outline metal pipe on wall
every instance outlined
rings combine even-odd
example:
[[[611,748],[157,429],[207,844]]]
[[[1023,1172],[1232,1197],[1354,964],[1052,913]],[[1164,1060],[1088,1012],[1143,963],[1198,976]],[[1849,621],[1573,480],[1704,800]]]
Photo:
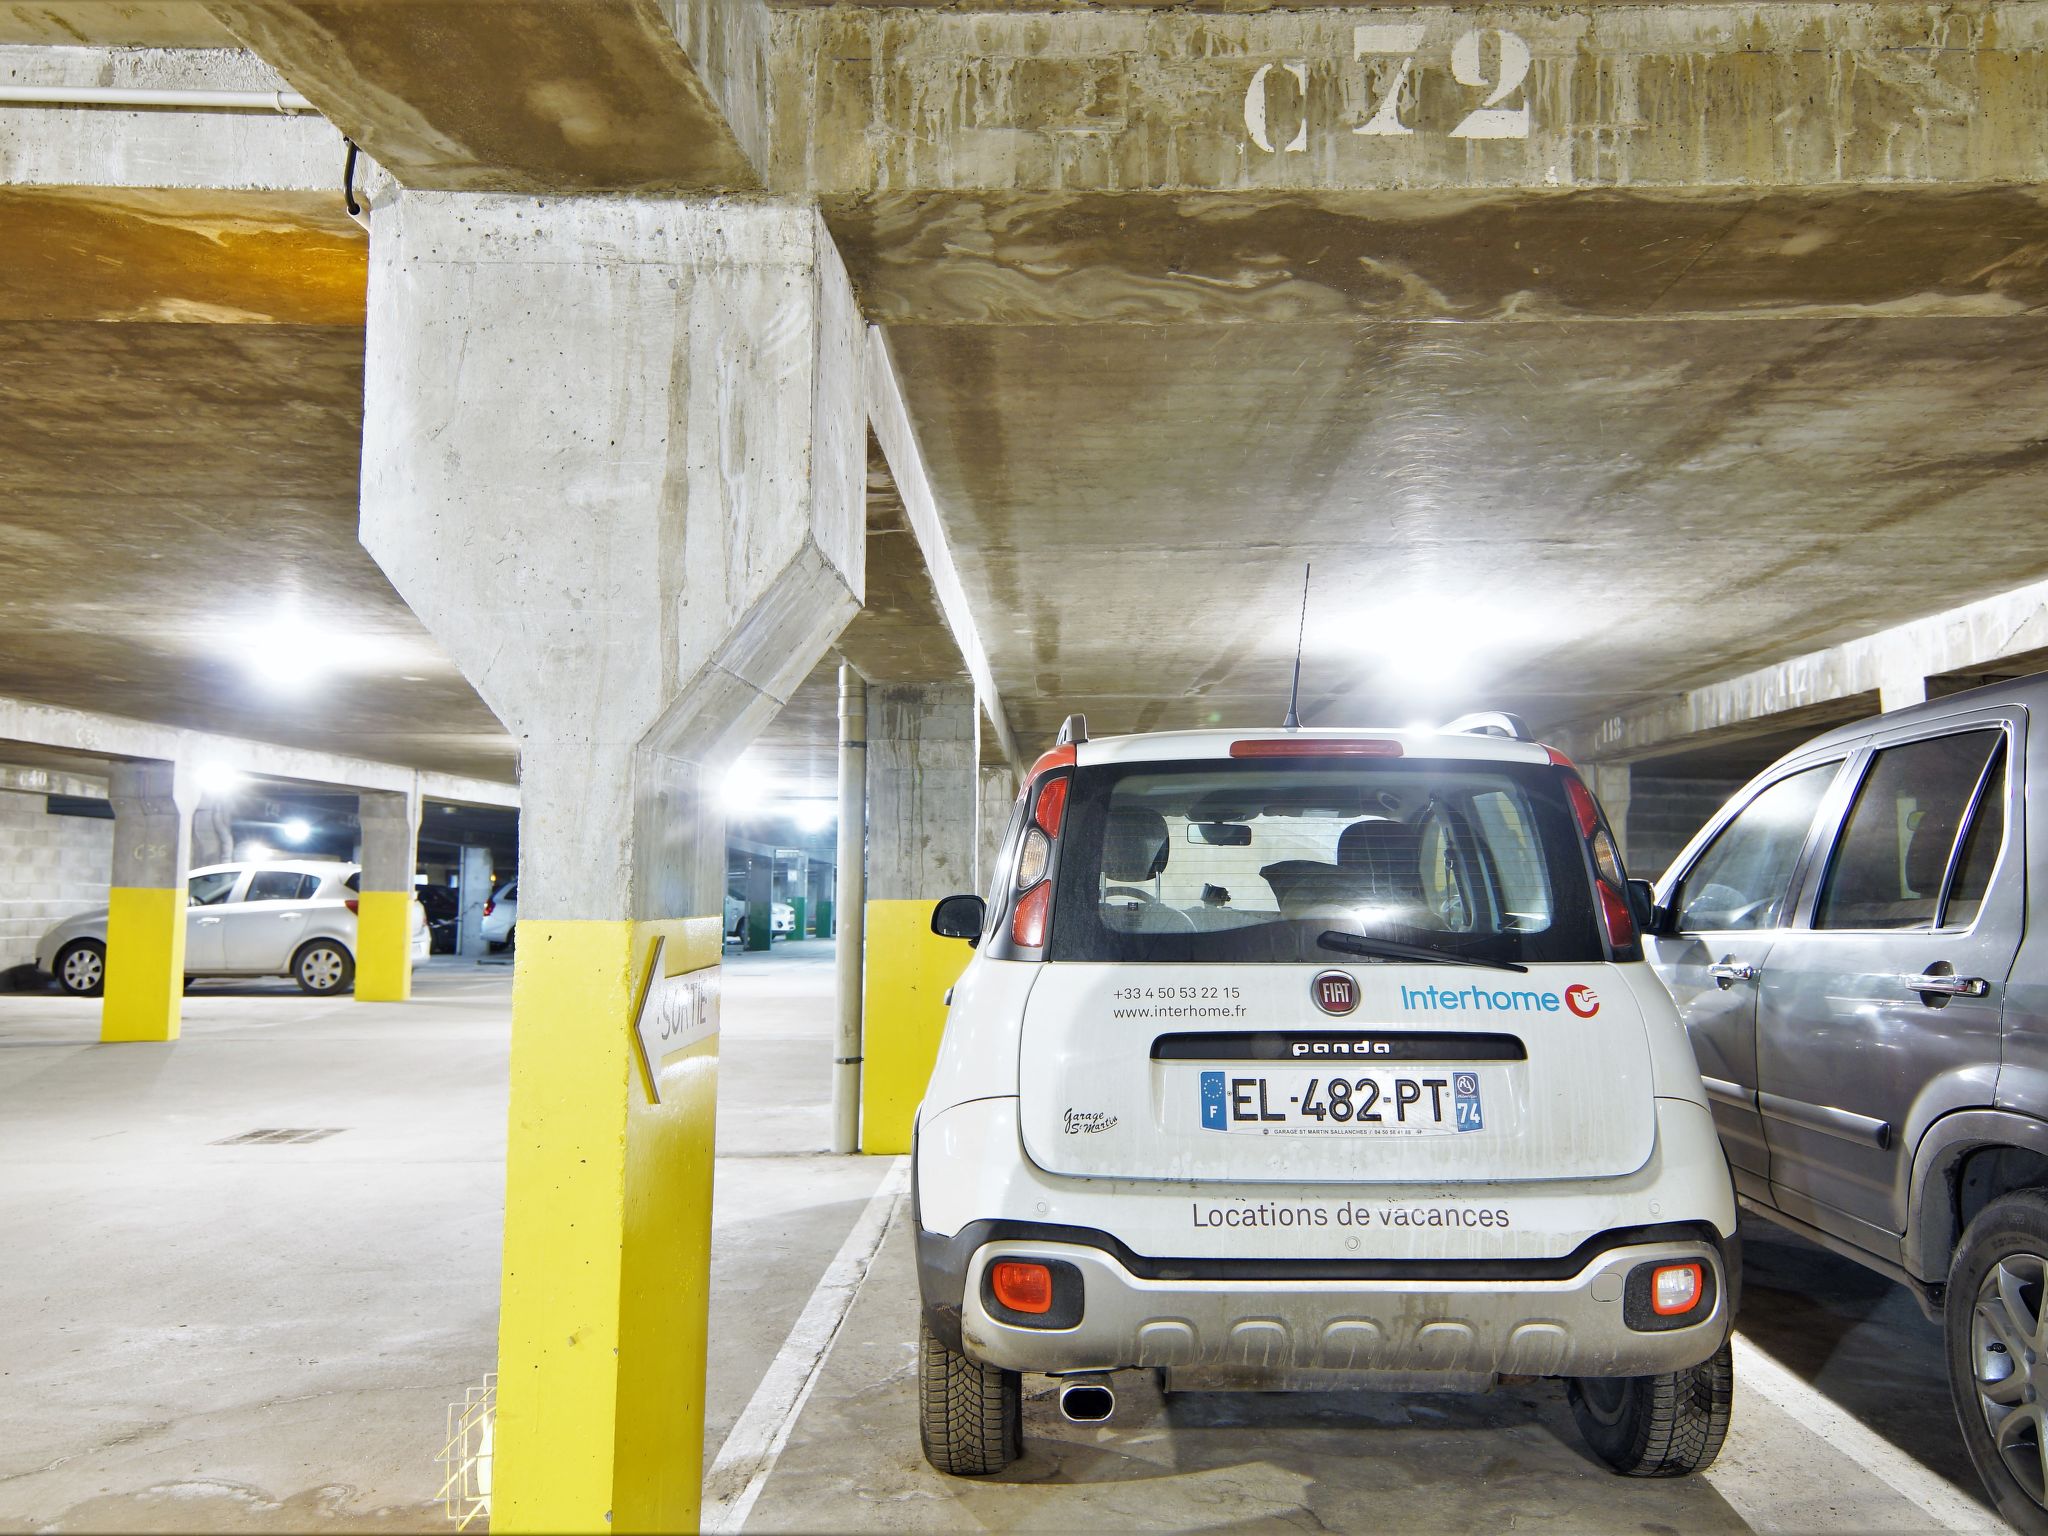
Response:
[[[833,1151],[844,1155],[858,1151],[863,1030],[866,783],[866,700],[864,679],[843,661],[839,671],[839,785],[835,896],[837,924],[836,973],[838,1009],[833,1084]]]
[[[20,85],[0,85],[0,104],[60,107],[65,106],[99,106],[119,108],[157,107],[190,110],[235,110],[295,114],[316,110],[303,94],[292,91],[173,89],[130,87],[83,87]]]

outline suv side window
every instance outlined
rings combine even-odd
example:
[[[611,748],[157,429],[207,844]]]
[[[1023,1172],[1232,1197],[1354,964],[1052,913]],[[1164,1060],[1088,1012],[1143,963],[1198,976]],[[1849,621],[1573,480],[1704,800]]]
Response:
[[[1778,926],[1786,901],[1793,869],[1822,799],[1837,774],[1840,762],[1830,762],[1796,772],[1766,787],[1719,832],[1683,878],[1673,900],[1679,931],[1755,930]]]
[[[1836,845],[1813,922],[1817,929],[1930,929],[1936,925],[1940,899],[1963,838],[1964,824],[2004,739],[1998,730],[1982,729],[1884,747],[1874,755]],[[1948,925],[1967,926],[1981,900],[2003,833],[2003,801],[1986,807],[1979,826],[1995,821],[1970,854],[1969,885],[1957,892],[1959,903]]]

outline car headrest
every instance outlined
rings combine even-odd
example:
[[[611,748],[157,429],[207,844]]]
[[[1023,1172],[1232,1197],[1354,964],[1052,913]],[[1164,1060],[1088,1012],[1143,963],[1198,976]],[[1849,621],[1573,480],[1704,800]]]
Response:
[[[1102,873],[1112,881],[1145,881],[1156,877],[1166,866],[1168,854],[1168,832],[1163,815],[1148,808],[1137,806],[1111,809],[1108,817],[1102,857]]]
[[[1957,829],[1957,821],[1935,812],[1928,812],[1911,832],[1904,859],[1904,871],[1907,884],[1916,895],[1930,899],[1937,894],[1946,870]]]
[[[1422,883],[1420,870],[1422,826],[1393,820],[1369,819],[1347,825],[1339,838],[1336,852],[1339,868],[1367,877],[1373,889],[1405,893],[1420,891]]]

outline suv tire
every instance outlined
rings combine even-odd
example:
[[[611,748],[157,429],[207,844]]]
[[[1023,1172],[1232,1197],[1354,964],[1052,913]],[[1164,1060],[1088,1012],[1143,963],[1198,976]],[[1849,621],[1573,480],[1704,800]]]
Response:
[[[1631,1378],[1575,1378],[1567,1386],[1574,1421],[1595,1455],[1618,1473],[1639,1477],[1674,1477],[1710,1467],[1720,1452],[1730,1422],[1733,1390],[1732,1347],[1726,1340],[1708,1361],[1681,1371]]]
[[[924,1455],[933,1468],[948,1475],[973,1476],[999,1472],[1022,1456],[1021,1374],[981,1364],[943,1344],[921,1322],[919,1368],[919,1421]]]
[[[1944,1311],[1946,1354],[1954,1407],[1967,1452],[2000,1515],[2018,1531],[2048,1534],[2048,1508],[2044,1508],[2042,1486],[2048,1471],[2048,1342],[2048,1190],[2022,1190],[1993,1201],[1970,1223],[1952,1259]],[[2012,1420],[2017,1434],[2001,1452],[1995,1426]]]

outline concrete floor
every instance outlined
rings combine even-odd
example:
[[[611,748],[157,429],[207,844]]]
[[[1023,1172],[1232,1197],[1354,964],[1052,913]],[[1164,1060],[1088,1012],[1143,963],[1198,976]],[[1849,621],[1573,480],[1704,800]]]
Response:
[[[509,973],[440,959],[421,973],[413,1004],[376,1008],[304,999],[286,984],[201,988],[188,1003],[184,1041],[173,1051],[93,1045],[94,1005],[54,997],[0,996],[0,1531],[441,1528],[436,1465],[449,1405],[493,1367]],[[1168,1401],[1130,1374],[1111,1427],[1067,1426],[1038,1382],[1026,1406],[1029,1454],[1008,1476],[974,1482],[938,1478],[918,1456],[911,1377],[915,1314],[905,1203],[894,1201],[881,1245],[750,1507],[747,1530],[1234,1529],[1765,1531],[1988,1529],[1948,1408],[1936,1334],[1897,1287],[1763,1226],[1750,1232],[1745,1351],[1768,1358],[1738,1384],[1737,1424],[1721,1463],[1706,1479],[1646,1484],[1609,1477],[1581,1452],[1559,1389],[1544,1385],[1482,1397],[1179,1395]],[[707,1464],[754,1400],[774,1397],[774,1362],[890,1164],[826,1157],[831,946],[809,943],[727,960]],[[334,1129],[305,1144],[218,1144],[249,1129]]]

